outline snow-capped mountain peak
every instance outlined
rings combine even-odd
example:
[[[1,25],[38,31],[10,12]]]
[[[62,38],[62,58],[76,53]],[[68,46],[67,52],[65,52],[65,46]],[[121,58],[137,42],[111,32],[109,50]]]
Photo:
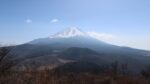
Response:
[[[71,27],[69,28],[68,28],[62,31],[50,36],[50,38],[67,38],[77,36],[83,36],[87,35],[76,27]]]

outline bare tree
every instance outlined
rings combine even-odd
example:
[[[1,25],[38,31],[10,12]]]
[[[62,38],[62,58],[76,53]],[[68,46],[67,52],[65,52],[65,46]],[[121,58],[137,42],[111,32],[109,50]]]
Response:
[[[143,72],[141,72],[142,76],[144,76],[146,78],[150,78],[150,65],[147,69],[141,71]]]
[[[118,61],[113,62],[111,65],[112,71],[116,76],[118,74],[119,70],[119,65]]]
[[[0,74],[8,71],[16,64],[13,58],[13,56],[14,55],[10,54],[9,53],[11,49],[10,47],[0,47]]]
[[[125,75],[128,73],[128,64],[126,62],[125,64],[121,64],[121,66],[122,74]]]

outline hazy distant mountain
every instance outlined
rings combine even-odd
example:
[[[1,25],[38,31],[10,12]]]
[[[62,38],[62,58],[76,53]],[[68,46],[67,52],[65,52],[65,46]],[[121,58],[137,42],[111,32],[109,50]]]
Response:
[[[56,66],[62,65],[70,62],[85,61],[91,63],[93,63],[100,66],[110,64],[116,61],[117,61],[122,64],[126,63],[127,65],[128,63],[131,72],[139,72],[150,64],[150,53],[149,51],[134,49],[127,47],[122,47],[109,44],[89,36],[87,33],[83,32],[79,29],[75,27],[72,27],[62,31],[50,36],[50,37],[38,39],[32,41],[25,44],[15,46],[11,53],[15,53],[16,57],[16,58],[21,59],[21,65],[26,64],[31,65],[32,62],[34,62],[34,64],[41,66],[55,65]]]

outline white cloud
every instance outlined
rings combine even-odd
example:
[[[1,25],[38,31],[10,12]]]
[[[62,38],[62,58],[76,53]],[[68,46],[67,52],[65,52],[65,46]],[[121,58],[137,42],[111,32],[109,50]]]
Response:
[[[95,32],[91,31],[93,32],[87,32],[88,36],[89,34],[90,36],[100,40],[105,40],[103,41],[107,40],[111,40],[116,38],[116,36],[111,34],[101,33]]]
[[[87,32],[88,35],[101,41],[102,41],[112,44],[116,45],[123,46],[125,45],[123,40],[121,40],[123,39],[118,36],[112,34],[102,33],[91,31],[93,32]]]
[[[13,42],[0,42],[0,47],[7,46],[14,46],[16,44]]]
[[[53,19],[52,18],[51,23],[55,23],[59,21],[58,19]]]
[[[27,19],[26,22],[27,23],[32,23],[32,20],[31,19]]]

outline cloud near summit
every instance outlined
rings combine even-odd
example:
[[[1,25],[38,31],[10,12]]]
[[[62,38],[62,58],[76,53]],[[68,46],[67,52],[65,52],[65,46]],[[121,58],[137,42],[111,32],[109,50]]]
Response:
[[[111,40],[116,38],[116,36],[114,35],[104,33],[100,33],[92,31],[93,32],[87,32],[88,36],[89,34],[90,36],[100,40]]]

